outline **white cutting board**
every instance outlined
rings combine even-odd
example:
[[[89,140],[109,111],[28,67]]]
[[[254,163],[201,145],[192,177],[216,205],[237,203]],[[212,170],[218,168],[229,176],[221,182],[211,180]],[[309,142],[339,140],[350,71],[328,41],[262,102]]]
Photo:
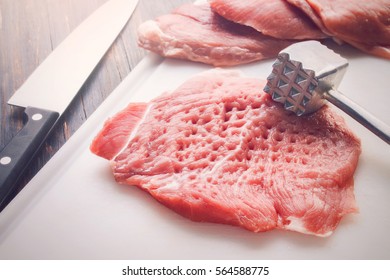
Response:
[[[149,54],[63,147],[0,215],[0,259],[390,259],[390,147],[346,115],[347,121],[352,129],[362,140],[363,151],[355,177],[355,191],[360,213],[346,217],[332,236],[323,238],[279,230],[263,233],[254,233],[235,227],[224,225],[192,222],[167,209],[144,192],[135,187],[118,185],[111,174],[108,162],[92,154],[89,150],[89,144],[105,120],[132,101],[147,101],[166,90],[172,90],[190,76],[211,68],[201,64],[164,59]],[[390,125],[390,62],[362,54],[349,48],[337,47],[340,52],[350,60],[350,67],[339,89]],[[271,70],[272,60],[240,67],[246,74],[265,78]]]

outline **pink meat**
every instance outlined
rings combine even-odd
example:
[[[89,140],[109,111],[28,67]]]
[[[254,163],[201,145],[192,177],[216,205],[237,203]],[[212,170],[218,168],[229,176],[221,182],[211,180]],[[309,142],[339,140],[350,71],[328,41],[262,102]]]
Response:
[[[312,21],[309,17],[308,17],[299,9],[283,0],[248,0],[244,1],[240,0],[210,0],[210,3],[212,10],[229,20],[252,27],[262,33],[269,36],[282,39],[294,39],[298,40],[305,39],[321,39],[327,37]]]
[[[353,0],[347,1],[325,0],[286,0],[290,3],[299,8],[311,18],[324,33],[346,42],[356,47],[365,52],[390,59],[390,0],[373,0],[369,1]]]
[[[91,151],[96,154],[109,160],[119,153],[126,144],[128,140],[129,136],[135,128],[136,124],[141,120],[147,107],[147,103],[135,103],[133,104],[129,104],[125,109],[120,112],[112,119],[110,119],[106,122],[105,129],[101,131],[94,140],[91,146]]]
[[[206,3],[201,5],[185,4],[174,11],[170,14],[161,16],[156,19],[145,22],[141,24],[138,30],[138,42],[141,47],[152,51],[162,56],[190,60],[218,66],[227,66],[247,63],[264,59],[274,57],[284,48],[294,42],[287,40],[280,40],[266,36],[249,27],[238,24],[228,21],[220,16],[211,11],[209,4]]]
[[[146,104],[133,104],[107,121],[102,130],[91,145],[92,151],[105,158],[110,159],[113,173],[117,182],[138,187],[148,192],[158,201],[183,216],[195,221],[220,223],[238,226],[256,232],[276,229],[284,229],[322,236],[327,236],[333,232],[344,215],[357,211],[353,188],[353,176],[360,152],[360,142],[346,126],[343,119],[326,106],[316,113],[307,117],[298,117],[275,103],[262,90],[265,82],[257,79],[239,76],[237,72],[214,70],[195,77],[187,81],[172,93],[165,93]],[[124,135],[118,140],[117,136],[122,128],[128,136],[125,142]],[[112,145],[113,152],[108,148]]]

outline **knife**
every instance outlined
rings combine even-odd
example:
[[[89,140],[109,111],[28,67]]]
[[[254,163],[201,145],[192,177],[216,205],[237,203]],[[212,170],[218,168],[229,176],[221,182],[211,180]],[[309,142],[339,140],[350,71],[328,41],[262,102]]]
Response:
[[[7,196],[16,185],[17,181],[38,149],[47,137],[61,115],[73,99],[93,70],[117,37],[130,18],[139,0],[110,0],[104,4],[76,28],[44,61],[31,75],[9,100],[7,104],[25,107],[24,113],[27,121],[21,130],[11,140],[0,153],[0,206],[4,203]]]

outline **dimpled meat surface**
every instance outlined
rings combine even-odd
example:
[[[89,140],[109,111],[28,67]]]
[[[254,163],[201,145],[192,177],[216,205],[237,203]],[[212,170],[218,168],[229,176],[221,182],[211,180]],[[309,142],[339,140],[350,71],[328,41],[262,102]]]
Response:
[[[303,118],[286,111],[272,101],[262,90],[266,82],[254,78],[244,77],[233,71],[214,70],[203,73],[188,80],[173,92],[163,94],[148,103],[134,103],[108,120],[91,145],[91,150],[96,154],[110,160],[113,173],[117,182],[138,187],[149,193],[158,201],[179,214],[194,221],[222,223],[241,227],[254,232],[283,229],[321,236],[328,236],[334,231],[343,216],[357,211],[354,198],[353,177],[360,153],[360,142],[349,130],[342,119],[326,106],[311,116]],[[122,126],[132,127],[131,131],[124,129],[127,137],[117,137]],[[108,141],[111,145],[101,145]]]

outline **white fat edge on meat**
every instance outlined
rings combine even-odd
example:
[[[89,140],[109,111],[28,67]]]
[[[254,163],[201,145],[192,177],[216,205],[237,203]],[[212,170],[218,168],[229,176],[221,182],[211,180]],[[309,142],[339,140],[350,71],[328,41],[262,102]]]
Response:
[[[175,37],[169,36],[163,32],[155,20],[148,20],[141,24],[139,29],[140,36],[138,37],[152,38],[156,36],[159,38],[164,38],[158,41],[160,42],[158,43],[162,44],[162,49],[161,49],[164,53],[165,57],[166,56],[174,55],[181,52],[181,48],[178,48],[172,47],[172,42],[178,41],[174,38]],[[141,39],[141,44],[149,45],[149,39],[147,39],[144,43]]]
[[[157,34],[161,39],[161,37],[165,37],[170,40],[165,40],[168,41],[175,41],[177,40],[173,37],[169,36],[161,30],[156,21],[154,20],[147,20],[140,25],[143,27],[138,30],[142,30],[142,34],[149,34],[147,33],[153,34]],[[193,3],[196,5],[200,5],[200,6],[208,3],[208,0],[198,0]],[[146,38],[151,37],[149,36],[145,36]],[[180,50],[180,49],[181,48],[177,49]]]
[[[299,218],[291,216],[286,219],[291,222],[287,225],[284,225],[283,227],[288,230],[289,230],[306,234],[310,235],[314,235],[320,237],[326,237],[330,236],[333,232],[334,231],[329,231],[323,234],[318,234],[308,230],[306,228],[304,225],[303,220],[300,218]]]
[[[148,104],[148,106],[143,115],[142,119],[140,120],[132,131],[125,145],[124,144],[122,148],[113,158],[112,156],[112,161],[114,161],[116,157],[120,154],[126,149],[129,144],[133,139],[137,133],[140,126],[145,120],[145,119],[149,112],[152,106],[152,104]]]
[[[298,218],[300,217],[290,216],[285,219],[290,222],[288,223],[290,224],[284,224],[280,215],[278,218],[278,225],[282,228],[288,230],[297,232],[309,235],[312,235],[320,237],[326,237],[330,236],[333,232],[334,231],[329,231],[323,234],[316,233],[308,230],[306,226],[304,225],[304,221],[303,217]],[[282,172],[282,177],[284,181],[284,186],[287,187],[285,174],[284,169]],[[317,201],[318,203],[318,198]]]
[[[169,190],[171,191],[180,189],[181,184],[179,184],[180,178],[181,177],[175,174],[174,174],[170,177],[172,178],[173,176],[173,180],[170,180],[168,184],[163,185],[158,188],[157,191],[162,191]]]
[[[139,39],[140,45],[144,47],[145,49],[149,49],[156,52],[160,51],[164,57],[175,57],[184,53],[190,61],[191,60],[201,62],[208,64],[214,60],[208,56],[198,55],[194,53],[191,45],[185,44],[181,42],[178,47],[176,47],[178,39],[174,37],[169,35],[163,31],[155,20],[148,20],[141,24],[139,29]],[[229,47],[229,52],[233,53],[237,55],[244,55],[247,53],[247,49],[242,47],[234,46]],[[214,46],[212,48],[214,52],[224,52],[227,48],[224,46]],[[160,42],[155,46],[154,40],[149,39],[154,37],[160,38],[156,41]],[[259,58],[263,58],[263,55],[259,53]]]

